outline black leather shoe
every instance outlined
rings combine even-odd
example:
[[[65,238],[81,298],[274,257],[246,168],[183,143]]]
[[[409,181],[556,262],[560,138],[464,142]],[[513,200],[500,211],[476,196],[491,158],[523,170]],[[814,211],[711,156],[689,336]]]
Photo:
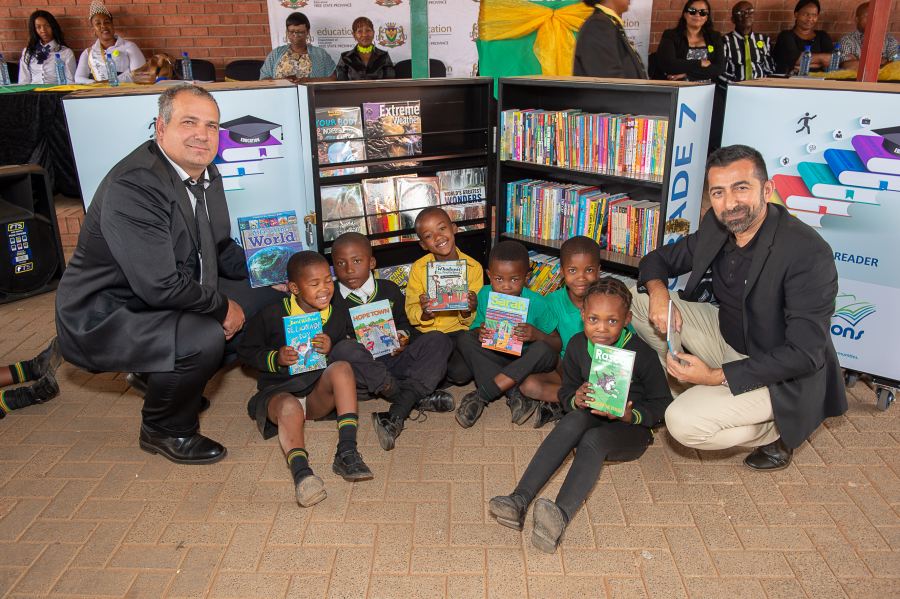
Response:
[[[755,470],[764,471],[772,471],[781,470],[789,466],[792,458],[793,450],[787,447],[780,438],[773,442],[756,448],[745,458],[744,463],[749,467]]]
[[[506,496],[497,496],[491,499],[489,503],[489,511],[497,520],[499,524],[520,531],[523,529],[527,506],[524,499],[519,495],[514,494]]]
[[[564,414],[561,404],[555,403],[540,402],[537,408],[533,426],[536,429],[540,428],[546,424],[561,419]]]
[[[539,402],[526,396],[520,391],[518,387],[514,387],[506,392],[507,400],[506,402],[511,412],[511,421],[518,425],[524,424],[528,420],[538,407]]]
[[[139,373],[134,372],[126,374],[126,383],[138,393],[143,396],[147,393],[148,387],[145,375]]]
[[[462,399],[456,411],[455,417],[458,423],[464,428],[469,428],[474,425],[480,417],[486,405],[484,401],[475,390],[466,394]]]
[[[436,390],[431,394],[420,399],[416,404],[415,408],[421,411],[440,412],[451,412],[456,408],[451,394],[443,390]]]
[[[42,377],[46,374],[54,374],[62,362],[62,358],[57,338],[54,337],[49,346],[33,359],[32,363],[35,373],[36,378]]]
[[[384,451],[389,451],[394,448],[396,439],[400,434],[403,429],[403,422],[396,418],[392,417],[389,412],[374,412],[372,415],[373,426],[380,445]]]
[[[146,427],[142,425],[139,438],[140,449],[152,454],[159,454],[173,462],[180,464],[211,464],[219,461],[225,457],[227,453],[226,447],[198,433],[185,437],[175,437],[163,436],[150,432]]]
[[[533,546],[545,553],[555,553],[561,541],[567,525],[567,520],[565,514],[554,502],[544,498],[540,498],[534,503],[533,518],[534,522],[532,538]]]
[[[333,463],[333,472],[337,474],[349,482],[369,480],[375,477],[356,448],[352,448],[344,451],[335,455]]]

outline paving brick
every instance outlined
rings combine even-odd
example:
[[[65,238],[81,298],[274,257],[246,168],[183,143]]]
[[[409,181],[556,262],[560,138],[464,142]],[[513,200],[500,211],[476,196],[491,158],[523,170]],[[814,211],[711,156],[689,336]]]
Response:
[[[403,597],[407,599],[440,599],[446,596],[445,591],[446,581],[444,577],[434,576],[408,576],[404,577],[396,576],[374,575],[371,580],[367,596],[372,599],[393,599],[397,597]]]
[[[791,578],[785,579],[761,579],[759,582],[763,588],[769,599],[807,599],[807,596],[799,582],[795,579]]]
[[[216,547],[195,547],[190,549],[166,592],[166,597],[192,597],[204,595],[208,589],[216,568],[223,555],[223,549]]]
[[[326,596],[329,581],[326,576],[318,575],[309,576],[305,575],[296,575],[291,577],[291,581],[286,595],[286,599],[319,599]]]
[[[232,572],[221,572],[215,577],[209,597],[236,598],[244,598],[257,597],[261,598],[280,597],[286,593],[290,580],[289,576],[270,573]]]
[[[131,586],[125,595],[126,599],[152,599],[164,596],[165,590],[169,585],[174,575],[174,572],[139,572],[135,578]]]
[[[684,579],[690,597],[727,597],[731,599],[765,599],[766,595],[759,582],[755,580],[716,578],[697,578],[692,577]]]
[[[485,586],[485,577],[482,575],[462,575],[454,574],[447,577],[447,598],[463,597],[474,599],[483,598],[488,596]]]
[[[365,595],[369,585],[369,574],[372,562],[372,547],[342,547],[337,550],[328,593],[328,597],[334,599],[340,598],[353,599]]]
[[[766,551],[710,551],[713,561],[721,575],[726,576],[782,577],[789,577],[793,574],[784,557],[780,552]]]
[[[411,559],[411,571],[421,574],[450,574],[463,573],[480,575],[484,573],[485,563],[484,548],[413,547]]]
[[[823,558],[814,552],[806,552],[802,553],[787,553],[786,557],[796,577],[809,596],[824,599],[829,599],[833,597],[846,597],[844,592],[836,577],[831,572]]]
[[[62,576],[53,589],[54,593],[74,595],[106,595],[123,596],[131,586],[136,575],[135,571],[89,569],[77,568],[70,568]]]
[[[624,578],[612,577],[607,579],[608,595],[609,599],[645,599],[648,595],[642,578]]]
[[[373,558],[372,571],[376,573],[395,574],[405,574],[409,572],[412,548],[413,526],[406,524],[379,524]]]
[[[7,511],[0,520],[0,541],[14,541],[30,526],[33,519],[37,514],[41,513],[49,503],[46,499],[21,499],[16,501],[9,506]]]
[[[650,597],[669,598],[687,598],[683,583],[675,565],[672,557],[669,553],[660,551],[643,551],[638,559],[641,574]]]
[[[78,546],[58,544],[59,545],[49,545],[46,549],[25,572],[12,589],[15,593],[32,594],[46,596],[66,569],[78,550]]]
[[[128,530],[129,522],[100,522],[90,537],[83,543],[76,559],[79,567],[102,567],[106,565],[124,538]]]
[[[698,531],[692,528],[681,527],[665,529],[665,536],[674,561],[679,572],[685,576],[714,576],[716,572],[708,551]]]

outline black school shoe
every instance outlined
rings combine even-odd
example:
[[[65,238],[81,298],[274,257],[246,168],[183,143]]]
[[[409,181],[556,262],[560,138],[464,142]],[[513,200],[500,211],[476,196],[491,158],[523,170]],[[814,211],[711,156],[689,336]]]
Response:
[[[525,517],[527,510],[527,506],[524,499],[519,495],[513,494],[506,496],[497,496],[491,499],[489,503],[489,511],[497,520],[499,524],[513,529],[519,531],[523,530]]]
[[[458,423],[464,428],[469,428],[475,424],[482,414],[486,404],[476,391],[471,391],[463,397],[456,411],[455,417]]]
[[[30,389],[33,394],[33,401],[37,404],[43,403],[56,397],[60,391],[58,384],[52,371],[47,371],[38,381],[31,385]]]
[[[511,412],[511,421],[518,425],[524,424],[536,410],[540,402],[526,396],[520,391],[518,387],[514,387],[506,392],[507,399],[506,402]]]
[[[780,438],[769,444],[758,447],[751,452],[744,460],[745,465],[755,470],[762,471],[775,471],[785,469],[790,465],[792,458],[793,450],[787,447]]]
[[[533,513],[533,527],[532,544],[540,551],[551,554],[556,552],[566,528],[567,524],[567,519],[564,513],[554,502],[544,498],[539,498],[535,503]]]
[[[416,404],[415,408],[421,411],[440,412],[450,412],[454,410],[455,406],[453,398],[449,392],[442,390],[437,390],[429,395],[420,399]]]
[[[142,425],[140,430],[139,445],[142,450],[152,454],[160,454],[174,463],[183,464],[211,464],[219,461],[225,457],[227,453],[226,447],[198,433],[184,437],[175,437],[160,435],[151,431]]]
[[[46,374],[54,374],[59,367],[62,361],[61,353],[59,347],[58,340],[55,336],[49,346],[33,359],[32,363],[35,373],[36,378],[42,377]]]
[[[369,468],[365,463],[357,448],[352,448],[336,454],[334,460],[332,468],[333,472],[350,482],[368,480],[375,477]]]
[[[404,427],[403,423],[400,419],[393,416],[388,412],[374,412],[372,415],[373,426],[380,445],[384,451],[391,451],[395,445],[395,441],[402,431]]]
[[[550,422],[554,422],[560,420],[564,414],[562,407],[559,403],[554,403],[540,402],[540,404],[537,408],[537,413],[535,417],[533,427],[536,429],[540,428]]]

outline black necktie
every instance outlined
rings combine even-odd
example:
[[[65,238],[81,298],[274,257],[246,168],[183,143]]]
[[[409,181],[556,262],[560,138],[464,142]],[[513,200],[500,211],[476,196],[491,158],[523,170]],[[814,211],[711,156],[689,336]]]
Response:
[[[195,209],[195,222],[197,233],[200,243],[199,252],[201,268],[201,284],[217,287],[217,265],[215,244],[205,202],[204,179],[193,183],[188,179],[184,183],[196,200]]]

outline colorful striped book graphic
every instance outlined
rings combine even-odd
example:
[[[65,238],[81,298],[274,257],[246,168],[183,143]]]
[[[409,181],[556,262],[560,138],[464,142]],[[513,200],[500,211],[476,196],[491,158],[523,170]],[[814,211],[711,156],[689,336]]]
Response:
[[[873,189],[842,185],[835,177],[833,172],[826,163],[800,162],[797,167],[799,174],[808,188],[814,196],[822,198],[841,200],[878,205],[877,196],[878,191]]]
[[[815,197],[809,190],[801,177],[780,174],[773,177],[777,192],[790,212],[806,223],[817,228],[821,228],[821,217],[827,215],[850,217],[848,209],[852,203],[839,200],[828,199]]]
[[[877,173],[900,175],[900,156],[887,151],[884,146],[885,140],[882,136],[870,135],[855,135],[851,141],[853,146],[866,168],[870,171]]]
[[[846,185],[870,188],[883,191],[889,190],[894,191],[900,191],[900,175],[895,175],[870,172],[863,163],[857,153],[853,150],[831,149],[825,149],[824,156],[826,161],[839,182]]]

